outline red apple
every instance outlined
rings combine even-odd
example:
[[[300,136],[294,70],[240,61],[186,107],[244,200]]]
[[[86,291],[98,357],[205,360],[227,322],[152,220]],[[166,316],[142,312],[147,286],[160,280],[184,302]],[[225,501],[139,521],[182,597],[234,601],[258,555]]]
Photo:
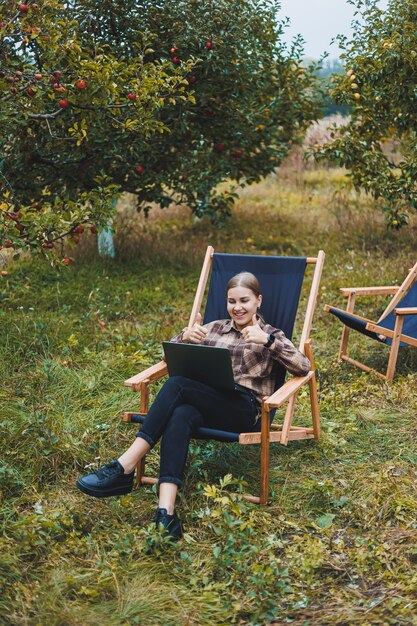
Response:
[[[82,79],[76,81],[75,85],[77,88],[78,89],[82,90],[86,89],[87,85],[87,84],[86,80]]]
[[[97,234],[98,231],[97,230],[96,225],[95,227],[94,225],[90,227],[90,232],[93,234]]]
[[[36,93],[36,89],[35,89],[31,87],[30,86],[27,90],[27,94],[30,96],[34,96]]]
[[[144,167],[141,165],[137,165],[135,168],[136,173],[141,174],[144,172]]]
[[[205,47],[209,50],[211,50],[213,47],[213,45],[211,41],[207,41],[205,44]]]
[[[241,149],[237,149],[236,151],[235,149],[234,156],[237,158],[241,158],[243,155],[243,151]]]
[[[217,143],[215,147],[217,152],[221,153],[225,148],[225,144],[223,143]]]
[[[20,78],[23,74],[24,73],[20,71],[16,71],[15,73],[15,77],[16,76]]]
[[[180,63],[180,59],[178,57],[174,56],[173,58],[172,56],[172,62],[177,65]]]
[[[56,80],[59,80],[61,78],[62,74],[62,72],[58,70],[57,70],[53,72],[53,75]]]
[[[186,78],[187,82],[191,85],[196,83],[197,81],[197,77],[195,75],[191,75]]]
[[[65,98],[58,101],[58,105],[62,108],[68,108],[69,104],[69,103],[68,99]]]
[[[5,242],[5,247],[7,248],[11,248],[12,246],[12,242],[10,240],[6,239]]]
[[[174,47],[171,48],[170,51],[171,56],[175,56],[178,52],[178,48],[174,46]]]
[[[17,94],[18,93],[18,89],[16,87],[12,87],[10,91],[14,94]]]
[[[81,225],[78,226],[74,229],[74,233],[78,234],[82,234],[84,231],[84,227]]]
[[[3,277],[7,277],[8,276],[8,272],[7,270],[3,270],[2,269],[1,274]]]
[[[18,8],[20,12],[27,13],[29,9],[29,6],[26,4],[19,4]]]
[[[128,93],[127,98],[131,101],[132,101],[136,100],[137,96],[135,93]]]
[[[71,261],[69,257],[65,257],[63,260],[63,262],[67,265],[68,265],[72,262]]]
[[[42,74],[38,73],[36,73],[35,75],[34,73],[34,78],[37,80],[41,80],[42,78]]]
[[[6,24],[4,21],[0,21],[0,28],[3,28]]]

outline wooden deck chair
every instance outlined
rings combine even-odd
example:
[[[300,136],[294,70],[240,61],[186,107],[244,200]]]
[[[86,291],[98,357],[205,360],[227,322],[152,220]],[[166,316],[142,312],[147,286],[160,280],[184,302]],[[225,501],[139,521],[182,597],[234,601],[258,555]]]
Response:
[[[218,254],[209,246],[206,253],[188,325],[193,324],[201,307],[211,268],[211,278],[204,318],[204,323],[217,319],[228,318],[226,306],[226,284],[229,278],[241,271],[251,271],[259,279],[263,296],[261,311],[268,323],[283,330],[287,337],[291,338],[305,272],[307,265],[315,265],[314,272],[301,335],[300,348],[311,361],[312,369],[306,376],[292,378],[285,383],[285,369],[280,367],[276,382],[276,391],[262,402],[261,432],[233,433],[203,427],[196,430],[193,437],[200,439],[213,439],[229,443],[234,442],[242,445],[261,444],[261,463],[260,496],[244,496],[251,501],[265,506],[268,498],[269,468],[269,442],[278,442],[285,445],[291,440],[320,438],[319,410],[310,334],[324,259],[324,252],[320,251],[317,258],[300,258]],[[125,381],[125,385],[140,393],[140,412],[126,412],[122,418],[126,421],[141,423],[148,410],[150,383],[167,374],[166,362],[161,362]],[[312,427],[293,426],[293,422],[296,394],[305,385],[309,387],[312,418]],[[139,484],[155,484],[157,479],[144,476],[144,458],[138,467],[136,479]],[[288,402],[282,425],[271,424],[275,409]]]
[[[417,346],[417,262],[410,271],[401,286],[393,286],[346,288],[340,290],[343,296],[348,298],[346,310],[326,305],[324,309],[340,319],[344,325],[342,333],[339,354],[339,359],[346,361],[367,372],[372,372],[384,380],[392,381],[395,371],[398,354],[400,346]],[[347,350],[349,334],[351,328],[379,342],[390,346],[390,349],[386,374],[383,374],[364,364],[347,356]],[[394,295],[391,301],[376,323],[366,318],[354,314],[355,301],[357,296],[375,296],[378,295]]]

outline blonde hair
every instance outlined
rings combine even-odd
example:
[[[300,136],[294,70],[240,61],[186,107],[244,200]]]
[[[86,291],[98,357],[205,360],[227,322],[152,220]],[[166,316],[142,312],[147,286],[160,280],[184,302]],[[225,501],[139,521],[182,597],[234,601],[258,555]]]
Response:
[[[227,292],[231,289],[235,287],[240,286],[250,289],[254,294],[257,298],[261,295],[261,291],[259,282],[255,275],[249,272],[245,271],[237,274],[228,280],[226,290]]]

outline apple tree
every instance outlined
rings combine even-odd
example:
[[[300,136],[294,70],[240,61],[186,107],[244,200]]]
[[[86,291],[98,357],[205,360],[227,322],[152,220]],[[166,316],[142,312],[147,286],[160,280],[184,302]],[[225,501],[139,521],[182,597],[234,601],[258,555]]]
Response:
[[[85,36],[85,24],[67,7],[56,0],[43,0],[38,3],[18,4],[13,2],[0,8],[0,181],[1,187],[0,210],[0,245],[7,248],[49,251],[68,236],[76,243],[86,227],[96,233],[97,227],[104,226],[114,211],[114,200],[123,188],[134,188],[139,185],[142,167],[135,147],[169,130],[159,112],[168,104],[172,111],[182,101],[193,101],[193,95],[187,91],[186,73],[195,65],[192,59],[177,68],[169,61],[149,59],[152,51],[147,33],[136,32],[135,55],[116,55],[104,43]]]
[[[352,180],[357,189],[362,189],[383,201],[388,225],[397,229],[407,224],[409,214],[417,209],[417,55],[416,44],[417,22],[417,2],[405,0],[390,0],[385,11],[381,9],[376,0],[354,0],[359,18],[351,40],[340,38],[345,74],[334,76],[331,94],[334,101],[339,104],[351,105],[349,122],[339,130],[332,143],[319,147],[315,154],[317,159],[327,159],[349,169]]]
[[[49,246],[66,234],[76,238],[86,224],[103,225],[108,220],[115,195],[125,191],[135,194],[139,208],[146,210],[152,204],[186,203],[197,216],[208,215],[216,224],[229,215],[235,197],[233,185],[218,185],[231,180],[243,185],[260,179],[278,165],[306,124],[318,114],[320,98],[315,69],[302,66],[302,41],[296,38],[288,48],[280,40],[286,20],[280,20],[279,3],[271,0],[145,0],[138,2],[131,0],[40,0],[1,9],[0,92],[2,128],[0,178],[3,182],[3,223],[11,228],[19,245]],[[36,236],[28,236],[36,219]]]

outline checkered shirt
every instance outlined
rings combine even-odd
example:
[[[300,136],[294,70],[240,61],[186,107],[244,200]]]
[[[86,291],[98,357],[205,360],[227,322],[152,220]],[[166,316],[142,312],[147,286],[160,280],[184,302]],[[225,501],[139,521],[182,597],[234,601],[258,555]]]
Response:
[[[265,396],[270,396],[274,390],[276,375],[276,364],[281,363],[289,373],[299,376],[306,375],[310,369],[310,360],[297,349],[281,330],[259,320],[260,327],[267,333],[275,335],[275,342],[267,349],[263,345],[245,342],[240,331],[236,329],[232,320],[227,320],[218,320],[204,325],[208,332],[202,343],[210,346],[225,347],[230,350],[233,371],[235,382],[251,390],[260,404]],[[182,342],[183,331],[170,340],[176,342]]]

